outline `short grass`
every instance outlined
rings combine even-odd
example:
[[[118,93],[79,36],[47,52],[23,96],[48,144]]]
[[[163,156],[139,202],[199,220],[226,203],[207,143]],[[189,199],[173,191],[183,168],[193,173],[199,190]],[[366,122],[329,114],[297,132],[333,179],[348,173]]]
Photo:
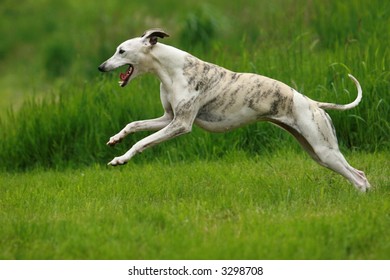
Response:
[[[113,168],[102,166],[91,166],[83,169],[51,170],[38,170],[20,173],[0,173],[0,259],[390,259],[390,178],[389,153],[352,153],[347,156],[352,164],[365,170],[375,190],[366,194],[359,193],[341,177],[317,165],[303,153],[279,151],[275,154],[258,157],[232,152],[217,160],[207,161],[203,160],[179,162],[168,164],[157,161],[139,164],[133,162],[123,167]]]

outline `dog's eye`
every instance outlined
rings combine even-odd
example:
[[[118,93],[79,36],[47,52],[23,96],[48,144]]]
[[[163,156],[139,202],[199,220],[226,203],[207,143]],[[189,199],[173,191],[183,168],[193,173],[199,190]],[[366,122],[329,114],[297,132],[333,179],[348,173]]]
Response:
[[[121,54],[125,53],[125,50],[121,49],[119,50],[119,54]]]

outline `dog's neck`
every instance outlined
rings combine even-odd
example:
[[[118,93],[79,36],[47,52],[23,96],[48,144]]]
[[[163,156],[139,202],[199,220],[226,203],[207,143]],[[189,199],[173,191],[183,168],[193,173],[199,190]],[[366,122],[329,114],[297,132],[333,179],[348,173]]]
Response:
[[[170,85],[176,80],[177,76],[182,74],[183,65],[185,60],[185,57],[191,55],[179,49],[161,43],[157,43],[153,48],[150,53],[151,61],[147,62],[148,72],[156,74],[162,83],[166,85]]]

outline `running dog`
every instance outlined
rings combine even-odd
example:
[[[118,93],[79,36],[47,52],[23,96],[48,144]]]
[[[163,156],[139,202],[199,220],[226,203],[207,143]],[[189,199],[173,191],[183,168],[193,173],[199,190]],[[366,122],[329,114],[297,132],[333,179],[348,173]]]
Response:
[[[177,136],[190,132],[194,123],[205,130],[212,132],[225,132],[256,121],[268,121],[284,129],[293,135],[301,145],[316,162],[340,174],[350,181],[357,189],[364,192],[369,189],[370,185],[364,173],[350,166],[339,149],[334,127],[329,116],[323,109],[347,110],[353,108],[358,105],[362,98],[362,90],[358,81],[352,75],[348,75],[355,84],[358,92],[357,97],[353,102],[345,105],[317,102],[301,94],[292,88],[281,82],[264,76],[248,73],[236,73],[216,65],[201,60],[184,51],[158,42],[158,38],[170,37],[167,33],[159,29],[153,29],[145,32],[142,36],[128,40],[118,46],[113,56],[99,66],[98,69],[103,72],[110,71],[122,66],[127,65],[126,72],[120,74],[120,86],[124,87],[135,77],[144,73],[154,73],[160,80],[160,98],[165,112],[161,118],[131,122],[117,134],[111,137],[106,145],[113,146],[121,141],[126,135],[139,131],[152,130],[156,132],[138,142],[122,156],[116,157],[108,164],[113,166],[125,164],[136,154],[141,152],[147,148]]]

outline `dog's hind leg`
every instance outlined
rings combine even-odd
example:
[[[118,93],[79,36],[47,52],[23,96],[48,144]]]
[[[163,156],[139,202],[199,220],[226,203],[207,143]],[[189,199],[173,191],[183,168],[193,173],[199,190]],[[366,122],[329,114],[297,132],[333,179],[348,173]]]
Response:
[[[319,163],[324,166],[342,175],[347,179],[360,191],[364,192],[370,188],[370,185],[364,173],[363,172],[352,167],[346,160],[339,150],[340,149],[333,149],[325,148],[323,149],[318,149],[318,152],[320,160]]]
[[[363,172],[352,167],[346,160],[339,149],[337,140],[333,126],[329,117],[322,109],[318,109],[318,111],[314,113],[310,113],[311,116],[302,116],[302,112],[300,113],[302,118],[301,120],[299,116],[293,124],[288,121],[270,120],[274,123],[289,132],[298,140],[301,145],[316,162],[325,167],[326,167],[343,176],[348,180],[359,190],[364,192],[371,187],[364,173]],[[315,113],[316,117],[312,117]]]

